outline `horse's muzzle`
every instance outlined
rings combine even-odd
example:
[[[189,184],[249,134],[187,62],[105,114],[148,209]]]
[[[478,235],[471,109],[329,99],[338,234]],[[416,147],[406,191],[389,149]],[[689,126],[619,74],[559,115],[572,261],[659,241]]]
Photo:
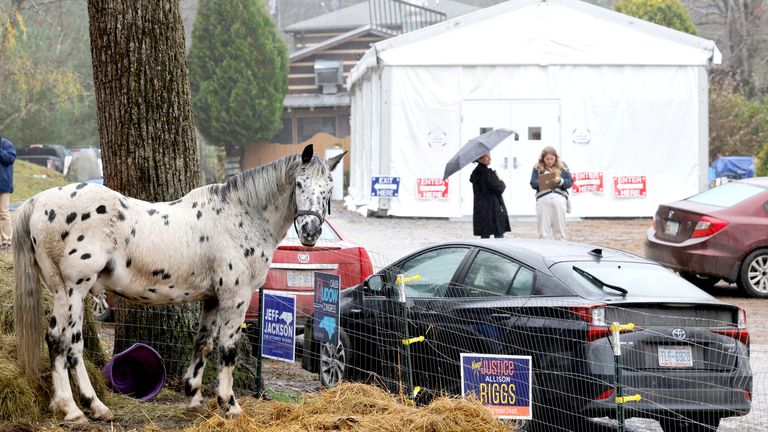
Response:
[[[322,222],[318,217],[304,217],[302,222],[298,224],[299,226],[297,232],[302,245],[309,247],[314,246],[322,233]]]

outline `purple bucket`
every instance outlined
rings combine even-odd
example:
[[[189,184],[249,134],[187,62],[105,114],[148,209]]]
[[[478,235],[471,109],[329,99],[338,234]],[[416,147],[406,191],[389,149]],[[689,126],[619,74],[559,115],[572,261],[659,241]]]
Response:
[[[143,401],[148,401],[155,397],[163,387],[165,379],[165,373],[163,361],[158,352],[148,345],[141,343],[136,343],[124,351],[114,356],[102,370],[103,375],[112,388],[117,392],[131,395]]]

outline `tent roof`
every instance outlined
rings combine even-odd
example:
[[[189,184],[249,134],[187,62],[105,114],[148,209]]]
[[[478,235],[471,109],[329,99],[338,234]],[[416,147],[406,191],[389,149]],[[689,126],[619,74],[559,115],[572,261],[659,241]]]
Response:
[[[370,13],[368,0],[363,2],[306,20],[285,27],[284,31],[289,33],[313,31],[348,30],[370,24]],[[426,7],[445,13],[448,19],[475,11],[479,9],[478,7],[451,0],[440,0],[436,2],[429,2]]]
[[[350,87],[370,68],[378,65],[409,66],[535,65],[705,65],[721,62],[721,55],[714,42],[577,0],[510,0],[506,2],[374,44],[353,69],[348,82]]]

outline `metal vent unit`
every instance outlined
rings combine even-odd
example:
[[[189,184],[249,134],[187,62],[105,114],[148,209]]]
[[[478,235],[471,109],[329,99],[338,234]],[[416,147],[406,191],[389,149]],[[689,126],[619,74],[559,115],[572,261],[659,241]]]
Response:
[[[341,60],[315,60],[314,66],[315,84],[322,87],[322,94],[332,94],[337,92],[337,86],[342,84],[343,76],[343,66]]]

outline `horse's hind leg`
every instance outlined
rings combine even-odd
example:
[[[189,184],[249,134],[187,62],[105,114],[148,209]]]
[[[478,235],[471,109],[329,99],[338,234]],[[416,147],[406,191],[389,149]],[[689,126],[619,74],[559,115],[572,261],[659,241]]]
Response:
[[[74,401],[67,372],[71,371],[80,391],[80,398],[85,408],[90,410],[94,419],[103,420],[110,420],[114,417],[111,412],[98,398],[88,377],[83,358],[83,341],[82,332],[84,295],[88,292],[88,287],[78,286],[78,282],[69,282],[65,285],[53,286],[54,296],[53,315],[50,321],[46,337],[51,361],[54,392],[50,405],[52,412],[60,411],[64,413],[66,421],[77,422],[85,422],[86,418]]]
[[[96,273],[89,278],[85,278],[84,282],[80,282],[83,286],[72,290],[72,295],[70,299],[72,310],[70,315],[72,320],[75,320],[72,335],[70,340],[71,344],[71,349],[74,360],[70,362],[68,354],[68,364],[79,389],[80,393],[80,401],[86,409],[90,410],[92,418],[96,420],[112,420],[114,417],[110,410],[97,396],[87,373],[87,369],[83,360],[83,354],[84,342],[82,334],[84,298],[89,292],[97,277]],[[78,279],[79,282],[84,279]]]
[[[203,404],[203,399],[201,390],[202,380],[204,370],[207,356],[213,347],[213,338],[218,330],[218,325],[216,321],[218,306],[218,301],[214,299],[203,301],[203,308],[200,319],[200,326],[194,343],[192,360],[184,376],[184,382],[185,392],[189,399],[188,408],[194,410],[198,410],[202,408]]]
[[[49,286],[54,292],[54,299],[53,312],[46,335],[46,341],[48,346],[51,365],[53,390],[54,394],[48,406],[53,413],[60,412],[64,414],[65,421],[81,423],[87,421],[85,415],[75,404],[69,381],[68,370],[69,364],[78,361],[70,344],[75,334],[81,335],[79,325],[75,331],[75,323],[69,308],[71,297],[67,295],[67,291],[63,286],[54,288],[50,283]]]

